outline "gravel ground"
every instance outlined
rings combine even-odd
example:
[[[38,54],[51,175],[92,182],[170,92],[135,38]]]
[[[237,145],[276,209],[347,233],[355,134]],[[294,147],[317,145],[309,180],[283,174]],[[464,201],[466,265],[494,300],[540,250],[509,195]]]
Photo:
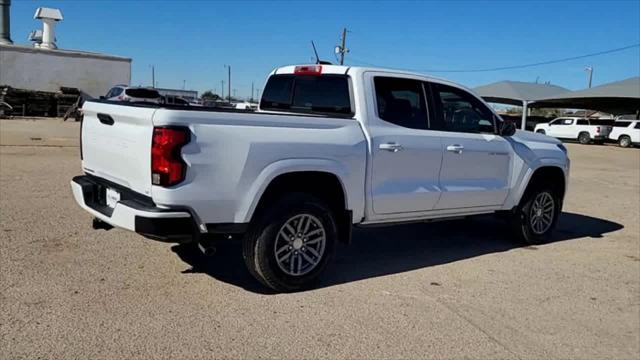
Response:
[[[273,294],[258,286],[244,268],[238,242],[223,243],[216,256],[208,259],[183,246],[155,242],[122,230],[92,231],[91,217],[75,204],[67,182],[80,172],[77,123],[64,123],[59,120],[1,120],[0,129],[0,358],[321,358],[523,358],[575,358],[640,359],[640,150],[605,146],[568,144],[573,167],[569,192],[555,242],[541,246],[519,247],[502,229],[502,222],[487,218],[356,231],[353,245],[339,247],[337,257],[317,289],[294,294]]]

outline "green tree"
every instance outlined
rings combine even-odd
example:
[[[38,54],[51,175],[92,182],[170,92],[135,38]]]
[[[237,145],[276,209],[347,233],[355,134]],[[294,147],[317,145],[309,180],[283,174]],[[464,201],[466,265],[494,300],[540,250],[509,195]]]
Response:
[[[201,96],[202,99],[205,100],[217,100],[221,98],[218,94],[213,93],[211,90],[206,90]]]

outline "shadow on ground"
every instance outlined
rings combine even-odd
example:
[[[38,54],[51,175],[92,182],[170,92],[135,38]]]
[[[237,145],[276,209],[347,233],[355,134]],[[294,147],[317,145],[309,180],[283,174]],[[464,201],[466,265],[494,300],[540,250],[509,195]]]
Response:
[[[462,220],[360,229],[354,229],[353,240],[349,246],[338,246],[333,262],[316,288],[319,288],[381,276],[409,271],[430,266],[444,264],[487,254],[506,251],[523,246],[511,238],[503,222],[491,216],[484,216]],[[220,281],[241,287],[249,291],[266,294],[271,293],[253,279],[246,269],[242,257],[242,249],[240,241],[223,241],[218,244],[218,253],[212,257],[203,256],[196,247],[185,245],[176,245],[171,248],[182,260],[192,267],[183,273],[205,273]],[[554,236],[554,242],[586,238],[586,240],[602,238],[604,234],[622,229],[622,224],[588,216],[564,212]],[[537,249],[533,245],[527,249]]]

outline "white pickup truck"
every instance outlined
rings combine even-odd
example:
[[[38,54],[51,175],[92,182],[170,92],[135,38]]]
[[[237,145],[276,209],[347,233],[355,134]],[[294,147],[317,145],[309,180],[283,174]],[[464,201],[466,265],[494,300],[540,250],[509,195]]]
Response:
[[[576,117],[561,117],[553,120],[548,123],[540,123],[535,126],[534,132],[544,134],[558,138],[576,140],[583,144],[588,144],[592,142],[601,144],[608,140],[608,136],[612,129],[610,122]]]
[[[457,84],[416,74],[389,70],[329,65],[302,65],[277,68],[268,77],[258,112],[102,101],[86,101],[80,139],[83,175],[73,178],[71,185],[77,204],[94,216],[94,228],[121,227],[158,240],[191,241],[207,251],[216,237],[242,237],[244,259],[251,274],[268,287],[281,291],[293,291],[310,286],[331,259],[337,241],[349,243],[352,227],[425,221],[492,213],[505,215],[518,237],[532,244],[547,240],[558,219],[567,185],[570,164],[565,147],[556,139],[539,134],[516,131],[514,124],[504,122],[478,96]]]

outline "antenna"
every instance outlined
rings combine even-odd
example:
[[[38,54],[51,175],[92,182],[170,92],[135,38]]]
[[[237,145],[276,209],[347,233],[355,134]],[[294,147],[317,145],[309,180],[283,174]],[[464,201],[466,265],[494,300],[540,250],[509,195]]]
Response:
[[[316,59],[316,64],[320,64],[321,62],[316,48],[313,40],[311,40],[311,42],[314,52]]]
[[[316,59],[316,64],[332,65],[332,63],[327,61],[324,61],[320,59],[316,48],[313,40],[311,40],[311,42],[314,52]]]

